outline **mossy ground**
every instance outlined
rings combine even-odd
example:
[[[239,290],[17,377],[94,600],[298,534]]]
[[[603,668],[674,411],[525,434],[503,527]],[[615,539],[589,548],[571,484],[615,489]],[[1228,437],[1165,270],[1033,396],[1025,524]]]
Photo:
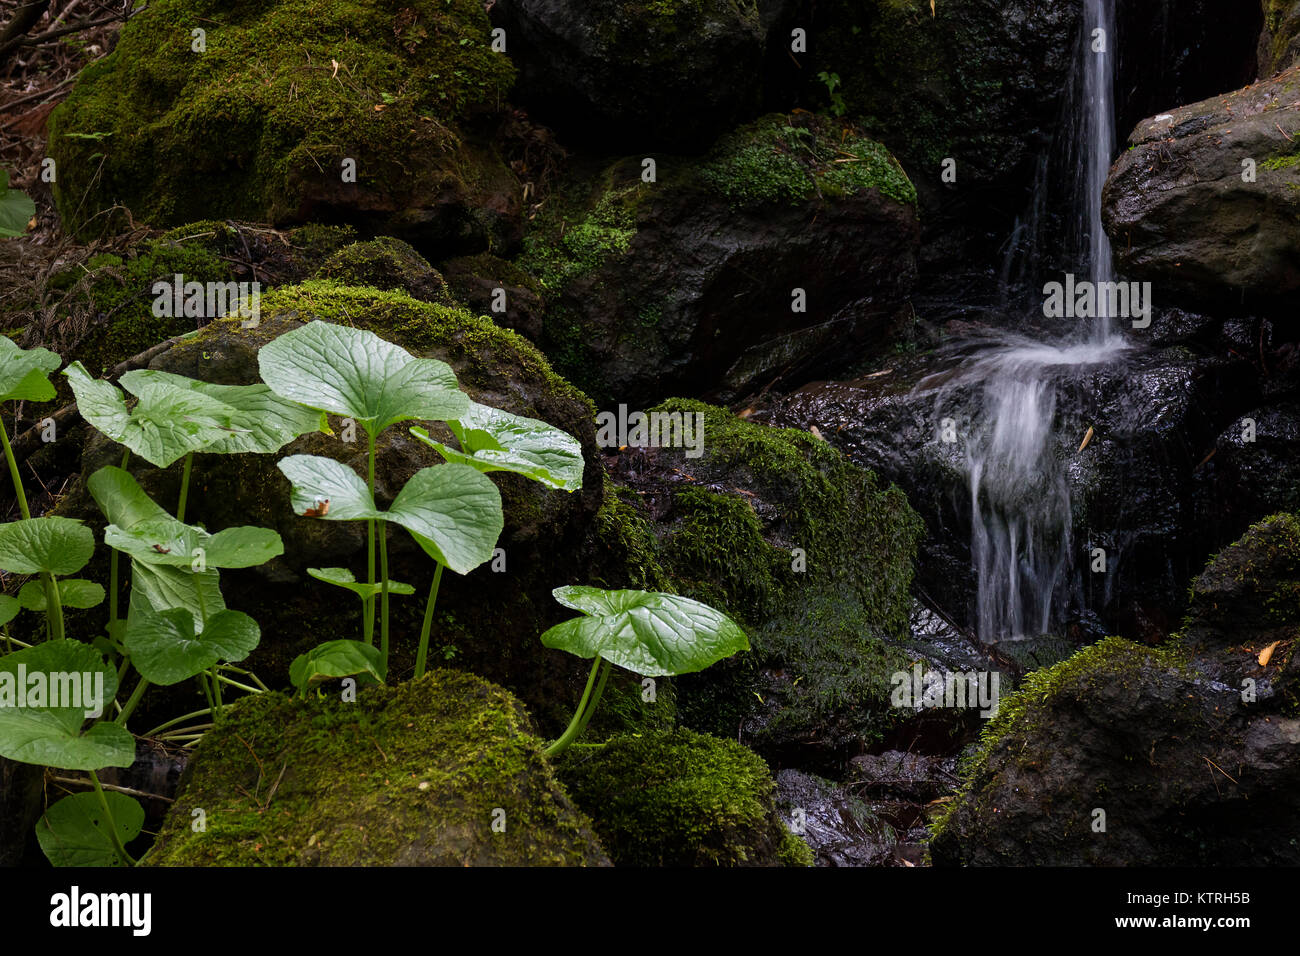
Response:
[[[217,215],[276,222],[296,216],[308,182],[339,184],[343,159],[355,159],[358,187],[385,189],[412,179],[473,176],[457,162],[455,122],[481,108],[495,108],[514,80],[509,58],[490,49],[490,30],[482,4],[474,0],[416,0],[378,4],[322,0],[258,0],[233,6],[211,0],[158,0],[123,28],[116,51],[84,70],[72,94],[50,118],[50,151],[59,164],[56,198],[65,224],[86,229],[92,215],[118,201],[130,207],[137,219],[164,225]],[[427,162],[413,178],[409,160],[417,155],[440,158],[441,168]],[[193,49],[195,28],[206,31],[204,52]]]
[[[271,693],[244,698],[228,709],[198,747],[175,804],[146,863],[150,865],[581,865],[601,862],[603,857],[583,815],[575,810],[555,781],[521,706],[507,692],[467,673],[435,671],[400,686],[364,688],[355,704],[342,702],[335,693],[302,700]],[[203,809],[206,828],[196,833],[192,827],[192,810]],[[504,820],[504,830],[493,830],[494,820]]]
[[[592,816],[597,832],[617,866],[665,866],[812,865],[811,850],[779,822],[773,803],[774,784],[764,760],[736,742],[679,730],[670,733],[617,737],[597,748],[574,747],[561,756],[557,771],[576,803]]]

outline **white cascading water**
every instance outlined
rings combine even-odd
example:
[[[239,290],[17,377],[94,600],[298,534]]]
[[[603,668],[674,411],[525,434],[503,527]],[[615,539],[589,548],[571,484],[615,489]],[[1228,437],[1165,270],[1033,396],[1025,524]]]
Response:
[[[1009,336],[975,355],[950,379],[939,400],[941,405],[951,402],[957,390],[975,389],[982,398],[965,445],[972,511],[972,559],[978,582],[976,616],[979,638],[985,642],[1036,637],[1050,631],[1055,593],[1073,564],[1071,497],[1067,469],[1052,432],[1059,386],[1086,367],[1111,360],[1127,346],[1102,308],[1100,314],[1071,330],[1056,345]],[[1111,249],[1101,222],[1101,195],[1114,147],[1112,96],[1113,0],[1085,0],[1079,83],[1075,88],[1075,133],[1083,139],[1076,184],[1075,248],[1087,256],[1086,275],[1095,283],[1112,281]],[[1104,52],[1094,50],[1100,29]]]

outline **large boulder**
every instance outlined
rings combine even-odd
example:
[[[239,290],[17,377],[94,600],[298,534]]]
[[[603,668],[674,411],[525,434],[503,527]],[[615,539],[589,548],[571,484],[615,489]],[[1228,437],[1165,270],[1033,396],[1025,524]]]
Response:
[[[572,748],[564,753],[556,771],[578,806],[588,814],[616,866],[810,866],[813,856],[807,846],[784,826],[774,807],[774,781],[763,759],[736,742],[679,730],[669,733],[615,737],[598,749]]]
[[[401,5],[346,2],[323,5],[297,0],[257,0],[232,6],[215,0],[160,0],[126,24],[114,52],[83,71],[71,95],[51,116],[49,150],[59,167],[55,193],[66,226],[85,235],[103,226],[96,214],[120,203],[138,220],[161,226],[210,217],[230,217],[278,223],[339,219],[407,239],[432,256],[472,252],[517,239],[520,207],[517,182],[494,151],[465,133],[476,113],[495,110],[514,79],[509,59],[491,49],[490,27],[479,0],[417,0]]]
[[[329,697],[294,699],[278,694],[254,695],[231,705],[198,745],[146,864],[156,866],[464,866],[605,865],[609,863],[586,816],[576,808],[556,780],[524,709],[509,693],[473,675],[438,669],[419,679],[392,687],[366,687],[351,704]],[[195,826],[196,812],[202,811],[203,827]]]
[[[1033,529],[1041,567],[1047,569],[1063,532],[1073,546],[1054,573],[1058,634],[1078,646],[1113,632],[1139,638],[1161,637],[1175,626],[1183,608],[1185,583],[1211,551],[1242,533],[1244,523],[1224,528],[1193,507],[1198,495],[1196,466],[1221,431],[1259,401],[1259,388],[1248,362],[1197,355],[1185,348],[1135,350],[1090,363],[1077,361],[1069,351],[1020,343],[1027,358],[1016,382],[1040,376],[1044,395],[1051,396],[1051,426],[1032,474],[1032,492],[1021,497],[995,473],[981,481],[982,514],[988,516],[990,495],[1009,495],[1024,527]],[[773,402],[764,419],[785,427],[815,428],[856,463],[899,485],[926,522],[917,582],[928,597],[963,623],[979,622],[978,583],[972,553],[971,456],[981,457],[996,418],[995,403],[1007,394],[1007,370],[988,365],[1002,352],[1017,354],[1011,343],[981,351],[899,357],[857,380],[812,383]],[[1095,546],[1106,550],[1106,572],[1093,572],[1089,558]],[[1248,517],[1254,521],[1282,505],[1276,500]],[[943,441],[945,418],[952,421],[951,441]]]
[[[688,727],[738,739],[767,756],[834,771],[852,754],[876,742],[903,713],[890,705],[890,674],[908,669],[916,656],[904,649],[910,606],[909,591],[920,523],[903,494],[808,432],[773,428],[740,420],[725,409],[674,398],[654,411],[685,416],[701,423],[699,448],[630,446],[607,457],[615,500],[604,514],[617,524],[625,563],[637,572],[633,586],[672,590],[727,611],[747,630],[752,650],[676,680],[678,721]]]
[[[1117,638],[1106,639],[1054,667],[1031,674],[988,725],[981,747],[967,766],[967,782],[936,830],[931,846],[935,864],[1002,865],[1219,865],[1227,861],[1259,865],[1300,863],[1300,846],[1276,835],[1294,832],[1300,824],[1300,671],[1292,640],[1300,617],[1300,520],[1293,514],[1279,514],[1256,525],[1240,541],[1215,557],[1193,584],[1191,614],[1183,631],[1162,648],[1145,647]]]
[[[645,182],[643,159],[633,156],[595,173],[586,172],[563,196],[551,196],[526,240],[522,265],[540,279],[548,300],[542,343],[555,365],[600,404],[645,403],[675,393],[728,399],[784,375],[795,375],[814,362],[842,359],[855,345],[876,346],[895,322],[914,279],[918,233],[914,188],[890,153],[858,131],[824,116],[769,115],[723,139],[704,159],[657,157],[656,182]]]
[[[922,254],[947,271],[952,261],[985,260],[1004,241],[1013,217],[1026,205],[1037,162],[1058,129],[1068,79],[1078,56],[1081,4],[1064,0],[941,0],[935,5],[926,0],[818,0],[798,26],[811,24],[801,77],[806,98],[844,112],[897,155],[918,189],[925,239]],[[956,162],[956,182],[941,180],[946,159]]]
[[[603,149],[678,149],[706,145],[720,132],[758,112],[765,33],[758,8],[746,0],[641,0],[615,4],[574,2],[570,0],[499,0],[491,6],[492,21],[506,30],[507,48],[521,75],[516,96],[535,114],[570,140],[597,141]]]
[[[1300,72],[1298,65],[1267,81],[1144,119],[1134,129],[1105,186],[1102,213],[1121,270],[1131,279],[1151,281],[1160,300],[1185,299],[1239,304],[1243,297],[1281,306],[1300,288],[1300,147],[1292,133],[1300,128],[1300,102],[1296,95]]]

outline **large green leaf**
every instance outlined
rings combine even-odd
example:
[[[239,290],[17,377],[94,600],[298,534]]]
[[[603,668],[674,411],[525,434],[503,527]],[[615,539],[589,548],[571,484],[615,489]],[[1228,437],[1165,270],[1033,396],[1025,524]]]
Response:
[[[460,445],[459,451],[435,440],[423,429],[416,427],[409,429],[415,437],[436,449],[446,461],[464,464],[483,472],[504,471],[519,473],[557,489],[571,491],[581,488],[584,462],[580,443],[565,431],[539,420],[513,414],[471,401],[468,413],[447,423]]]
[[[382,655],[379,648],[352,640],[336,640],[324,643],[295,658],[290,667],[290,679],[296,688],[304,690],[313,684],[326,679],[368,674],[382,682],[385,676]]]
[[[140,521],[172,517],[146,494],[131,474],[116,466],[103,466],[90,476],[87,485],[99,508],[109,523],[128,529]]]
[[[293,509],[300,514],[312,509],[319,509],[324,502],[328,502],[327,513],[320,516],[328,520],[360,520],[384,517],[377,509],[366,482],[349,467],[332,459],[319,456],[293,455],[280,460],[276,465],[292,483],[291,500]]]
[[[277,465],[292,483],[291,500],[294,510],[301,514],[329,502],[325,520],[387,520],[405,527],[430,556],[462,575],[490,559],[503,526],[500,495],[492,481],[473,468],[457,464],[446,464],[422,469],[410,478],[397,496],[388,512],[377,509],[366,484],[351,468],[331,459],[315,456],[296,455],[281,460]]]
[[[316,320],[274,339],[260,349],[258,359],[262,379],[281,397],[319,410],[353,418],[373,435],[390,425],[408,419],[443,420],[464,414],[469,400],[458,388],[452,369],[438,360],[420,359],[371,332]]]
[[[322,413],[279,397],[265,384],[242,386],[217,385],[157,370],[134,370],[123,375],[120,380],[123,387],[134,394],[151,384],[162,384],[193,391],[222,403],[234,411],[229,421],[234,432],[203,447],[203,453],[231,454],[242,453],[273,453],[303,433],[322,430],[327,424]]]
[[[133,560],[129,615],[145,610],[161,610],[183,608],[192,616],[196,632],[200,629],[203,621],[225,610],[226,606],[220,588],[219,572],[212,568],[199,572],[175,566],[157,565]]]
[[[465,465],[451,463],[422,469],[412,476],[398,494],[387,514],[387,519],[404,526],[431,557],[460,574],[464,574],[491,558],[503,526],[500,494],[493,482],[482,473]]]
[[[50,806],[37,824],[36,833],[41,849],[54,866],[89,867],[124,866],[129,864],[117,851],[109,831],[110,823],[97,794],[92,792],[69,795]],[[103,796],[111,814],[111,824],[116,830],[120,843],[124,846],[139,835],[145,822],[145,811],[135,798],[113,791],[106,791]]]
[[[587,659],[598,655],[612,663],[644,676],[669,676],[697,671],[750,646],[743,630],[727,616],[705,604],[675,595],[634,590],[607,591],[595,588],[571,586],[552,591],[559,603],[588,615],[552,627],[540,637],[545,646],[565,650]]]
[[[130,410],[121,392],[110,383],[93,379],[79,362],[72,362],[63,372],[68,378],[83,418],[106,436],[158,467],[166,467],[187,454],[235,435],[231,424],[235,409],[207,395],[163,381],[154,381],[140,385],[136,394],[139,402]]]
[[[58,355],[44,348],[26,350],[22,349],[6,336],[0,336],[0,401],[15,399],[33,401],[49,401],[55,397],[56,389],[48,378],[48,374],[58,369],[62,361]]]
[[[134,739],[124,728],[103,720],[82,731],[88,711],[107,707],[117,692],[117,675],[94,648],[77,640],[52,640],[0,657],[0,756],[21,762],[75,770],[94,770],[109,766],[128,767],[135,759]],[[45,700],[34,700],[33,693],[42,678],[45,686]],[[51,706],[57,691],[59,704],[72,706]],[[71,675],[78,675],[74,686]]]
[[[357,582],[352,572],[343,568],[308,568],[307,573],[313,578],[351,591],[364,600],[382,591],[382,583],[371,584],[367,582]],[[388,592],[393,595],[413,595],[415,591],[413,586],[389,579]]]
[[[82,579],[64,579],[57,582],[61,606],[87,610],[98,605],[106,598],[104,588],[98,583]],[[34,580],[26,583],[19,591],[18,600],[24,609],[40,612],[46,611],[47,601],[46,590],[42,581]]]
[[[57,575],[73,574],[86,565],[94,551],[94,533],[79,521],[57,516],[47,516],[20,520],[0,525],[0,569],[19,574],[33,574],[45,572]]]
[[[125,643],[133,665],[147,679],[156,684],[171,685],[200,673],[218,662],[243,660],[259,643],[260,631],[255,621],[245,613],[226,609],[212,615],[197,634],[193,616],[182,607],[156,611],[137,606],[129,617],[125,633]]]
[[[191,567],[201,548],[203,553],[203,564],[210,568],[245,568],[260,565],[284,553],[283,541],[275,530],[253,526],[242,526],[223,530],[214,534],[167,516],[140,520],[126,529],[110,524],[105,530],[105,543],[139,561],[150,564]]]

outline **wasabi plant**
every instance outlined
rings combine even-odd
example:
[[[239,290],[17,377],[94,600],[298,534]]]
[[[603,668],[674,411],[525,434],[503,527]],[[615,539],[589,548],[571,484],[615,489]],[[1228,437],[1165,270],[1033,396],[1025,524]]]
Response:
[[[552,591],[557,601],[583,615],[550,628],[541,637],[542,644],[594,660],[582,697],[567,729],[544,752],[551,757],[558,756],[581,735],[592,718],[614,664],[644,676],[672,676],[699,671],[750,646],[744,632],[730,617],[703,603],[675,595],[637,590],[606,590],[583,586],[566,586]]]
[[[381,651],[386,661],[389,623],[386,528],[378,541],[381,578],[376,578],[376,524],[389,520],[374,507],[376,439],[387,427],[408,420],[444,420],[464,414],[470,404],[449,366],[434,359],[421,359],[370,332],[316,320],[272,340],[260,349],[258,359],[262,379],[278,396],[316,410],[352,419],[366,432],[368,472],[365,483],[350,481],[356,477],[347,467],[317,456],[292,456],[279,464],[294,484],[294,505],[310,517],[367,521],[367,584],[379,584],[378,594],[381,600]],[[483,484],[472,489],[464,480],[438,489],[425,480],[419,487],[437,496],[430,504],[444,502],[460,490],[482,501],[471,506],[471,512],[490,524],[491,507]],[[374,644],[375,594],[366,597],[363,625],[365,643]],[[411,495],[405,500],[413,512],[427,510]],[[432,526],[408,527],[417,538]],[[495,511],[499,520],[499,495]]]

